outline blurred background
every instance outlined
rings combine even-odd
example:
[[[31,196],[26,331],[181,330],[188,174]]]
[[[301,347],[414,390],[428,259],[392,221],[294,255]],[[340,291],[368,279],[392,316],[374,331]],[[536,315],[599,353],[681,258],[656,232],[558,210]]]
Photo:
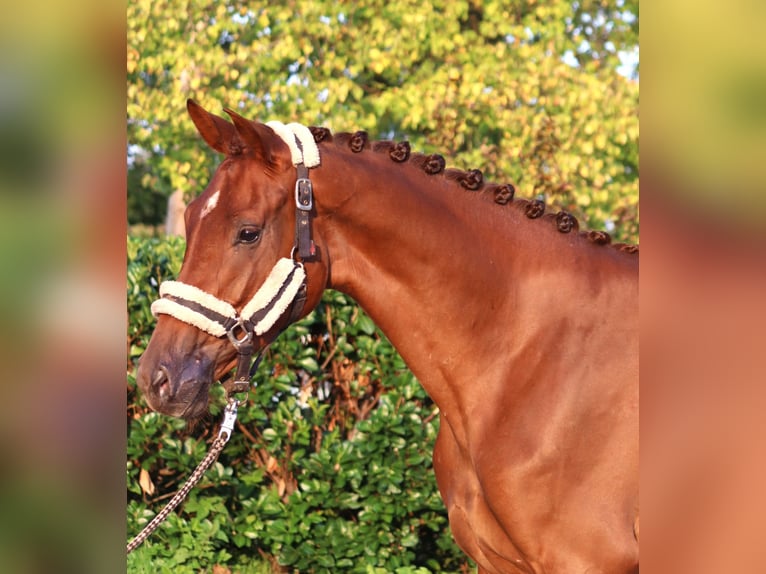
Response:
[[[766,506],[764,497],[766,380],[761,369],[766,313],[766,246],[764,242],[766,165],[766,42],[760,31],[766,21],[766,4],[736,1],[728,4],[675,0],[661,3],[642,3],[642,168],[641,359],[641,444],[643,528],[642,566],[661,572],[759,572],[766,561],[764,546],[756,540]]]
[[[0,23],[0,335],[0,567],[4,572],[115,572],[124,568],[124,427],[125,285],[125,159],[124,86],[125,24],[124,6],[99,2],[68,4],[49,2],[38,5],[4,3]]]
[[[130,2],[128,6],[128,219],[133,233],[150,233],[165,222],[167,199],[173,193],[186,200],[202,190],[217,160],[213,151],[202,145],[184,110],[186,99],[192,97],[215,114],[229,106],[249,118],[266,120],[281,118],[340,131],[367,130],[373,139],[409,139],[413,150],[443,154],[451,167],[482,169],[486,181],[513,181],[519,197],[539,197],[578,216],[589,228],[608,229],[624,240],[636,241],[638,234],[638,82],[639,78],[638,3],[630,1],[559,1],[389,2],[370,0],[351,3],[322,1],[257,3],[221,2],[212,7],[204,2]]]

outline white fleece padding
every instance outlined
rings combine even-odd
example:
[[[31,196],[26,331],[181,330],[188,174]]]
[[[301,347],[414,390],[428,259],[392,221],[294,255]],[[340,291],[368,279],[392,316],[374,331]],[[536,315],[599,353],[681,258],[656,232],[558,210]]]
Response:
[[[320,157],[318,147],[310,130],[304,125],[297,123],[291,123],[287,126],[299,140],[301,144],[303,152],[303,163],[309,168],[313,168],[319,166],[320,162]]]
[[[301,124],[297,123],[291,123],[286,125],[278,121],[271,121],[266,123],[290,148],[293,166],[303,163],[309,168],[317,167],[320,163],[320,157],[318,147],[310,130]],[[295,140],[296,136],[300,142],[301,146],[299,147]]]
[[[160,314],[167,314],[196,327],[219,338],[227,333],[222,324],[207,317],[203,314],[173,300],[163,297],[168,295],[194,302],[225,317],[249,319],[254,315],[274,302],[269,311],[254,327],[254,334],[260,335],[268,331],[284,313],[292,302],[305,279],[305,272],[303,265],[288,258],[281,258],[274,266],[264,282],[239,315],[232,305],[194,286],[176,281],[165,281],[160,286],[160,298],[152,303],[151,312],[156,317]],[[284,285],[284,291],[278,296]]]
[[[195,302],[215,312],[227,317],[236,318],[238,314],[232,305],[194,286],[176,281],[164,281],[160,286],[159,292],[160,296],[169,295]]]
[[[254,296],[244,307],[241,314],[243,318],[251,318],[255,313],[268,306],[288,279],[294,268],[295,273],[279,299],[277,299],[271,309],[254,327],[254,334],[260,335],[268,331],[284,313],[292,302],[305,278],[305,273],[303,266],[288,258],[282,258],[276,264],[269,275]]]
[[[152,314],[156,317],[160,314],[167,314],[198,328],[216,337],[221,337],[225,335],[226,331],[222,325],[205,317],[205,316],[169,299],[158,299],[152,303],[151,308]]]
[[[278,121],[271,121],[266,123],[288,146],[290,148],[293,166],[303,162],[303,155],[295,140],[293,133],[286,125]]]

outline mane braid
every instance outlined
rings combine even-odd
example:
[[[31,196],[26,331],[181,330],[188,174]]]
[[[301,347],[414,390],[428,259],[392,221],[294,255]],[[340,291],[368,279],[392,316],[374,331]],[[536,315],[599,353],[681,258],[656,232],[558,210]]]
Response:
[[[531,219],[535,219],[540,217],[544,214],[545,208],[545,204],[542,200],[534,199],[528,203],[525,207],[524,213],[527,217]]]
[[[584,232],[588,239],[590,241],[596,244],[602,245],[611,244],[611,238],[610,234],[604,231],[596,231],[592,230]]]
[[[411,155],[410,161],[428,174],[432,175],[440,173],[444,171],[446,164],[444,157],[439,154],[430,154],[428,155],[420,153],[416,153]]]
[[[353,153],[359,153],[366,149],[374,152],[387,154],[391,160],[397,163],[408,162],[430,175],[443,174],[445,178],[470,191],[476,191],[501,206],[510,204],[530,219],[544,219],[553,224],[560,233],[565,234],[573,232],[594,245],[607,245],[627,254],[639,253],[639,246],[625,243],[612,243],[611,235],[605,231],[586,230],[580,232],[578,219],[568,211],[546,212],[545,202],[539,199],[515,198],[516,187],[510,183],[503,184],[484,182],[482,170],[477,169],[463,170],[452,168],[447,169],[443,155],[412,152],[409,141],[396,142],[389,140],[369,141],[367,132],[362,130],[354,132],[339,132],[333,135],[328,128],[312,126],[310,130],[317,143],[331,143],[349,150]]]
[[[353,153],[357,153],[361,152],[364,148],[369,147],[368,135],[366,131],[358,131],[354,133],[349,142],[349,146]]]
[[[318,144],[324,141],[330,142],[333,140],[331,131],[327,128],[322,127],[310,126],[309,129],[313,136],[316,143]]]
[[[387,153],[392,161],[399,163],[406,161],[410,155],[410,145],[408,141],[396,142],[388,140],[380,140],[371,143],[371,148],[373,152],[382,153]]]
[[[483,175],[481,171],[477,169],[473,169],[466,171],[454,169],[447,169],[445,172],[445,177],[458,183],[464,188],[468,190],[475,191],[481,188],[483,184]]]
[[[511,184],[490,184],[485,187],[486,191],[493,195],[493,200],[500,205],[505,205],[511,201],[515,194],[515,187]]]
[[[547,213],[542,216],[543,219],[549,220],[554,223],[558,231],[562,233],[568,233],[579,230],[579,224],[576,218],[571,214],[565,211],[560,211],[557,213]]]

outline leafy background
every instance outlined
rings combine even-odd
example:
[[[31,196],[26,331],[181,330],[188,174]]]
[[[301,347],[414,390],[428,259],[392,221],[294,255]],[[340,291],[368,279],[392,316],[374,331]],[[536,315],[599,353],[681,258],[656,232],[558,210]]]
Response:
[[[216,162],[215,153],[203,146],[185,112],[185,100],[191,97],[216,114],[228,106],[251,118],[288,120],[345,131],[366,130],[377,138],[407,138],[415,151],[443,153],[453,167],[482,169],[486,180],[514,182],[521,197],[543,196],[547,201],[580,217],[589,228],[613,230],[619,239],[636,241],[638,232],[638,65],[631,80],[618,72],[621,53],[638,54],[638,2],[624,0],[440,2],[363,0],[359,2],[287,1],[263,3],[133,0],[128,5],[127,109],[129,152],[129,223],[162,220],[163,198],[178,189],[191,196],[201,190]]]
[[[176,276],[182,260],[183,239],[164,238],[159,230],[168,196],[178,189],[188,198],[201,191],[218,159],[200,140],[185,113],[185,98],[192,97],[215,113],[229,106],[252,118],[289,120],[343,131],[366,130],[374,137],[408,139],[414,150],[443,153],[452,167],[480,168],[489,180],[514,182],[519,197],[539,197],[580,217],[584,227],[609,230],[617,239],[638,242],[638,68],[620,72],[621,54],[638,52],[638,2],[622,1],[327,2],[281,1],[266,3],[131,0],[128,4],[127,107],[128,147],[128,296],[127,433],[128,533],[135,534],[179,487],[203,455],[216,429],[221,395],[214,398],[211,418],[190,429],[183,422],[151,413],[135,390],[134,367],[154,324],[148,308],[161,281]],[[431,469],[431,450],[438,427],[437,410],[383,336],[349,297],[329,291],[315,312],[285,333],[270,351],[257,376],[257,387],[225,452],[179,511],[141,548],[127,558],[130,572],[402,572],[468,571],[472,566],[453,543]]]

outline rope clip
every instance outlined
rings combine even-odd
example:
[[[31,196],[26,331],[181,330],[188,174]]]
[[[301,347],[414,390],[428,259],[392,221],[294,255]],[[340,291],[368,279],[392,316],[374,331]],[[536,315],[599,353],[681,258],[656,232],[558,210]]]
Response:
[[[231,437],[237,417],[237,412],[239,404],[239,400],[233,397],[231,397],[224,411],[224,417],[218,434],[218,438],[222,438],[222,436],[226,442]]]

